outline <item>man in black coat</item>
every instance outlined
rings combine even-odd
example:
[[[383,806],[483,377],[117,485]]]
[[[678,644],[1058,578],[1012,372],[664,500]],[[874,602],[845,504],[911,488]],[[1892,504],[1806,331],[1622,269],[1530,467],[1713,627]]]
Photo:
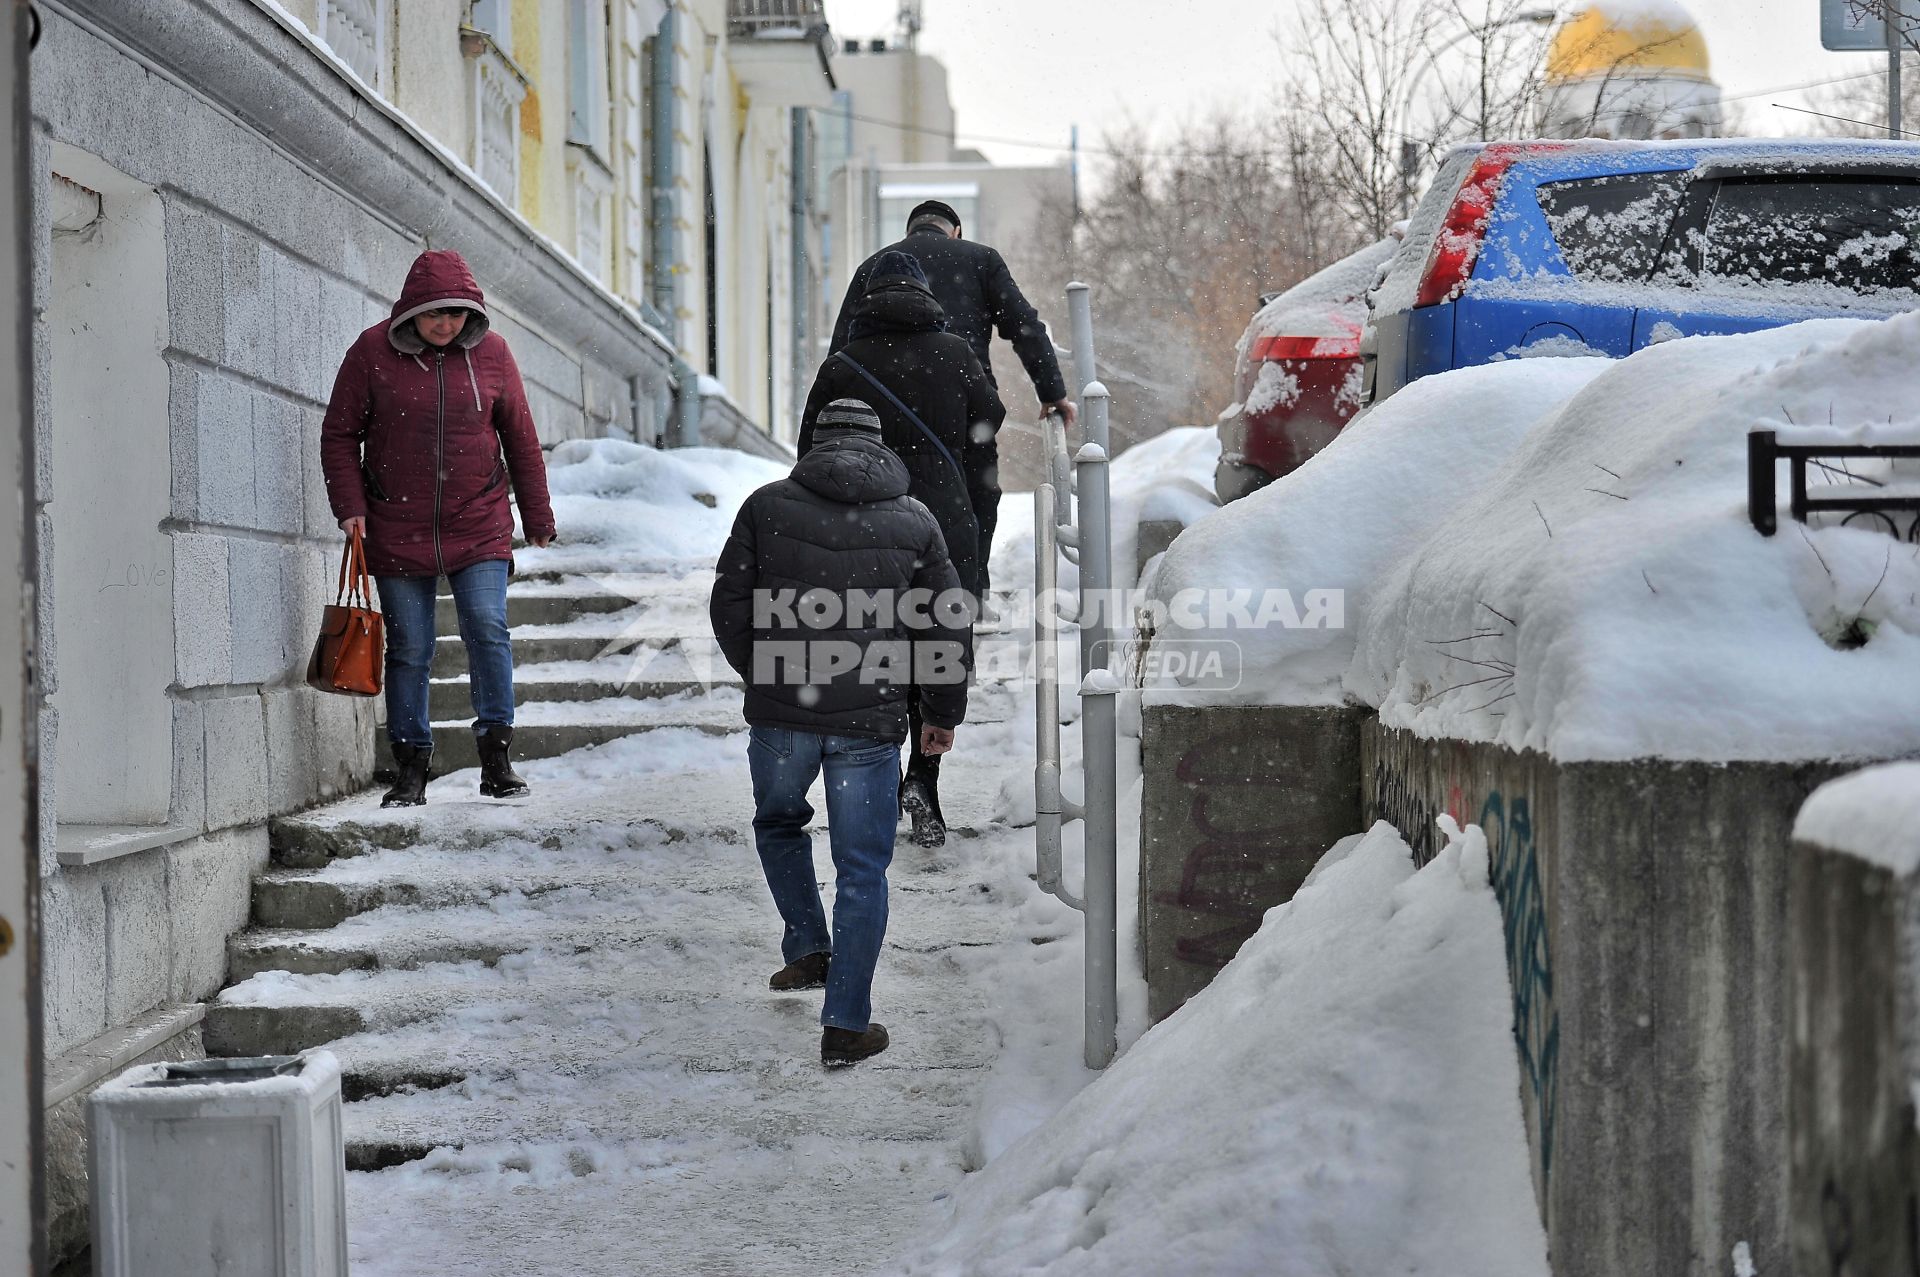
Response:
[[[849,341],[821,366],[804,411],[798,445],[804,456],[812,443],[817,414],[835,399],[862,398],[878,412],[883,442],[904,460],[910,479],[909,493],[927,506],[939,522],[961,586],[977,597],[984,591],[985,557],[979,522],[997,506],[998,488],[993,478],[994,432],[1005,413],[992,382],[965,339],[945,329],[945,316],[916,260],[904,254],[882,255],[869,279],[867,294],[850,310]],[[918,703],[913,708],[910,759],[900,801],[912,818],[915,842],[932,848],[945,842],[945,824],[938,797],[938,757],[918,749]]]
[[[762,487],[745,501],[717,565],[709,614],[720,649],[744,681],[756,847],[783,926],[783,967],[769,982],[778,991],[825,987],[821,1057],[829,1065],[850,1064],[887,1048],[888,1032],[870,1018],[871,983],[887,924],[887,881],[898,814],[899,750],[909,724],[907,704],[918,695],[920,747],[933,757],[948,750],[965,715],[971,658],[971,602],[949,560],[939,524],[925,506],[910,496],[907,466],[881,442],[879,417],[862,402],[843,400],[823,406],[813,424],[811,444],[788,478]],[[808,825],[814,813],[805,795],[824,768],[830,847],[838,875],[830,931],[816,883]]]
[[[854,273],[841,307],[829,349],[838,351],[853,339],[854,320],[870,283],[889,253],[903,253],[917,260],[947,317],[947,330],[965,338],[991,381],[990,341],[995,330],[1012,345],[1033,384],[1042,410],[1062,412],[1071,428],[1076,416],[1048,331],[1015,282],[1000,252],[986,245],[965,240],[959,216],[949,204],[930,200],[917,205],[908,216],[906,237],[869,258]],[[994,500],[974,503],[979,530],[980,587],[984,593],[989,581],[987,567],[998,511],[997,446],[991,438],[973,450],[973,463],[983,469],[970,485],[978,493],[990,492]]]

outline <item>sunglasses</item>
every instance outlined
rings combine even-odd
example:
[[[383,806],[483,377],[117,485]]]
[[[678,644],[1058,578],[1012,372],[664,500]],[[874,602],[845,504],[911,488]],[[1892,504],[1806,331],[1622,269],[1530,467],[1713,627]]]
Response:
[[[448,318],[468,313],[468,307],[443,307],[422,312],[423,317],[434,318]]]

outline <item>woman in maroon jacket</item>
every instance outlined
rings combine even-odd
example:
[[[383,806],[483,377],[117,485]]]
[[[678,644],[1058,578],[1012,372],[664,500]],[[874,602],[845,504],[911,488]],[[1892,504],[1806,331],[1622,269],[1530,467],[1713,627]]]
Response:
[[[555,534],[542,455],[519,372],[505,340],[491,331],[482,293],[459,253],[434,249],[418,256],[389,319],[362,332],[341,364],[322,429],[321,457],[331,508],[344,531],[360,525],[387,622],[386,691],[388,730],[398,775],[382,806],[422,804],[432,752],[428,697],[438,579],[449,580],[467,656],[483,795],[511,798],[528,792],[509,760],[514,704],[506,599],[514,527],[507,497],[511,482],[528,542],[544,548]]]

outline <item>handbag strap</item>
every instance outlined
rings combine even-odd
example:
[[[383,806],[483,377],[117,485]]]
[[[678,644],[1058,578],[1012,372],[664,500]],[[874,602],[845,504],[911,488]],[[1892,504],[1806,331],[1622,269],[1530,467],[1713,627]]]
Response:
[[[843,350],[834,353],[833,357],[843,361],[877,390],[917,428],[946,460],[964,487],[966,483],[965,471],[949,449],[908,405],[873,374]]]
[[[372,609],[372,587],[366,564],[363,532],[356,525],[350,533],[344,552],[336,594],[336,605],[351,604],[357,600],[360,607]]]

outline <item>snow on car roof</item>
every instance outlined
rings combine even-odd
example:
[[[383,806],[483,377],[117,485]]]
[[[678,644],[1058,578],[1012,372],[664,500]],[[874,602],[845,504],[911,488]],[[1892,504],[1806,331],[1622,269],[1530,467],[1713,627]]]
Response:
[[[1336,262],[1279,294],[1255,313],[1236,349],[1244,357],[1254,342],[1263,338],[1297,332],[1302,321],[1317,326],[1323,325],[1331,309],[1348,308],[1355,322],[1365,322],[1364,298],[1380,267],[1397,248],[1398,240],[1390,237],[1376,242]]]

